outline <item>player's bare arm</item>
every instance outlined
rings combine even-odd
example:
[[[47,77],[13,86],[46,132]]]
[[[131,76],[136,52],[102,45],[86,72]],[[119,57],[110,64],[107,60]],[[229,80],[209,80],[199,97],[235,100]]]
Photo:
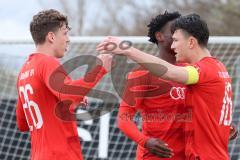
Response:
[[[114,50],[111,50],[111,53],[115,54],[128,56],[131,59],[142,65],[155,75],[159,76],[164,79],[184,84],[188,84],[190,77],[189,69],[185,67],[181,67],[173,65],[161,59],[149,54],[143,52],[133,47],[131,47],[128,49],[124,50],[118,47],[116,47]],[[105,53],[109,53],[108,49],[107,47],[109,43],[114,43],[118,46],[121,42],[122,40],[117,37],[107,37],[106,39],[97,46],[97,51],[104,54]]]

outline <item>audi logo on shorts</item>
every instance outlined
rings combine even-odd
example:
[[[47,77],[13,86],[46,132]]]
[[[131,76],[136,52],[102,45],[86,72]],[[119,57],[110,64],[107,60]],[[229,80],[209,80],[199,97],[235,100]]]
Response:
[[[172,87],[170,91],[170,95],[172,99],[177,100],[181,99],[185,99],[185,88],[183,87]]]

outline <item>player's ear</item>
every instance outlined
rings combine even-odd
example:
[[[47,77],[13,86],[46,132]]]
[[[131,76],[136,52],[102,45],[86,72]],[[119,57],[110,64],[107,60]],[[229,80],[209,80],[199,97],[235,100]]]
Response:
[[[155,34],[155,38],[156,38],[158,42],[163,42],[164,41],[164,37],[162,33],[160,32],[156,32]]]
[[[48,32],[47,36],[46,37],[47,41],[49,41],[50,43],[54,43],[53,42],[55,38],[55,34],[52,32]]]
[[[188,40],[188,45],[190,49],[193,49],[197,42],[196,38],[192,37],[191,35]]]

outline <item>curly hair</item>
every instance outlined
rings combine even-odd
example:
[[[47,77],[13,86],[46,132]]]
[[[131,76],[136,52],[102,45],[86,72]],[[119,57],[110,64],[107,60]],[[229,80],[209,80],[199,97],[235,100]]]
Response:
[[[187,34],[192,36],[196,38],[199,44],[200,45],[206,47],[208,42],[209,36],[209,30],[206,22],[200,18],[200,16],[196,14],[190,14],[188,15],[179,17],[179,18],[175,20],[175,21],[171,27],[171,31],[173,34],[176,30],[181,29],[187,33]]]
[[[41,11],[35,15],[34,15],[32,20],[30,24],[30,31],[35,44],[41,44],[45,42],[46,35],[50,32],[55,32],[65,24],[68,29],[70,29],[68,26],[68,21],[67,17],[62,14],[58,11],[53,9],[48,9],[50,10],[45,10]]]
[[[173,20],[176,19],[182,15],[178,12],[171,12],[165,11],[164,14],[160,14],[156,16],[156,17],[152,19],[150,23],[147,25],[148,29],[148,37],[150,38],[149,41],[153,43],[156,43],[157,45],[157,40],[155,36],[155,33],[159,31],[161,31],[161,30],[168,22]]]

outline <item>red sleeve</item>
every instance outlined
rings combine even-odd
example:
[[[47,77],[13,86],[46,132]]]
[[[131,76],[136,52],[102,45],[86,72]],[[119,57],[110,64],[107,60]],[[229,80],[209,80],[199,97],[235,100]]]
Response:
[[[120,107],[118,115],[118,126],[122,132],[124,132],[127,136],[138,144],[144,147],[144,146],[146,142],[149,138],[139,131],[136,124],[134,123],[133,119],[137,110],[142,103],[143,99],[144,99],[145,87],[148,83],[148,78],[147,74],[148,72],[144,70],[135,70],[137,71],[130,72],[128,76],[128,79],[125,90],[124,89],[123,99],[120,105]]]
[[[197,69],[199,77],[199,79],[197,83],[198,84],[205,83],[210,78],[206,69],[204,68],[207,66],[205,66],[200,63],[196,63],[193,67]]]
[[[103,67],[99,65],[89,72],[85,74],[84,78],[83,78],[76,80],[72,80],[67,74],[56,58],[51,57],[46,60],[43,65],[42,72],[41,70],[43,80],[46,85],[51,92],[62,101],[65,100],[72,100],[75,104],[79,104],[88,93],[100,80],[107,72]]]
[[[135,108],[126,106],[120,106],[119,112],[118,115],[118,125],[119,129],[131,139],[137,143],[138,144],[144,147],[146,141],[150,138],[141,133],[137,127],[137,125],[133,122],[133,118],[136,112]]]
[[[16,108],[16,119],[17,125],[20,131],[25,132],[25,131],[29,131],[29,127],[25,116],[22,104],[19,95],[18,98]]]
[[[214,65],[211,64],[213,63],[209,63],[207,59],[205,60],[204,60],[197,62],[194,66],[197,70],[199,75],[199,79],[197,84],[201,84],[211,81],[215,81],[218,76],[216,76],[215,71],[216,73],[215,69],[216,70]]]

